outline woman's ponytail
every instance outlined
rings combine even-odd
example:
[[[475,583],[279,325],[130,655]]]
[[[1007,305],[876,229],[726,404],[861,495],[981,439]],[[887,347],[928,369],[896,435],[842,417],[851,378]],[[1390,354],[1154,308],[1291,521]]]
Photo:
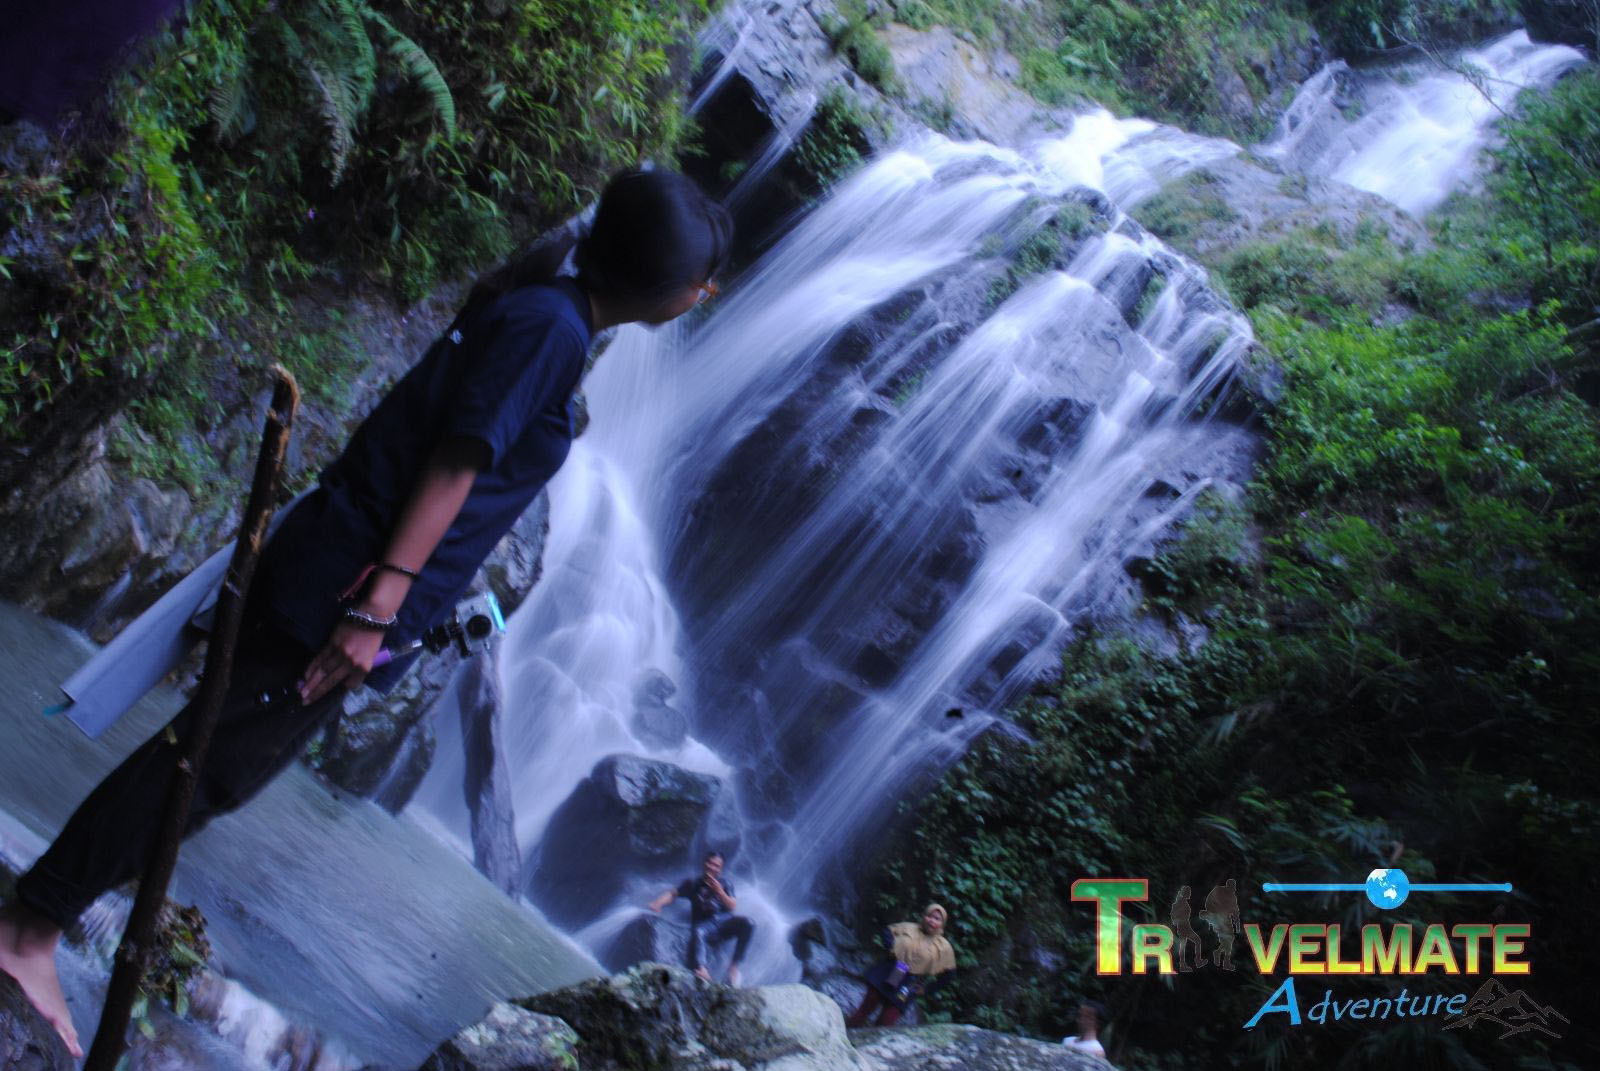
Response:
[[[509,292],[522,287],[553,282],[578,241],[574,226],[569,223],[553,230],[515,258],[479,278],[470,290],[466,303],[455,319],[457,323],[464,321],[471,313]]]

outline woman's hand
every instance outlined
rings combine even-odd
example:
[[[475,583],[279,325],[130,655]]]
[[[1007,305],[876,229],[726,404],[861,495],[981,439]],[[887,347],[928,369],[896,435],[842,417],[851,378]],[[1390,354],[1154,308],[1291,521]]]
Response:
[[[420,572],[453,522],[469,494],[478,472],[488,464],[488,447],[474,438],[451,438],[433,447],[386,546],[382,562],[394,563],[414,573]],[[383,643],[384,633],[343,621],[334,628],[324,646],[308,666],[299,688],[303,703],[310,704],[337,687],[354,688],[363,683]],[[380,619],[396,616],[411,587],[411,577],[392,570],[378,569],[368,578],[358,609]]]
[[[337,624],[323,648],[308,665],[299,687],[303,705],[313,703],[338,686],[353,690],[364,681],[383,643],[384,633],[348,623]]]

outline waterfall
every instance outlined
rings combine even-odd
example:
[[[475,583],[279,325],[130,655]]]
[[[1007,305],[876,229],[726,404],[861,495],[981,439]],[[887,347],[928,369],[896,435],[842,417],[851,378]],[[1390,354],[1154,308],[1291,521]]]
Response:
[[[1476,155],[1492,135],[1492,123],[1509,109],[1517,93],[1525,88],[1545,88],[1586,58],[1569,46],[1535,44],[1519,29],[1479,49],[1465,52],[1445,68],[1432,61],[1366,71],[1351,70],[1341,61],[1330,64],[1305,84],[1283,116],[1277,136],[1261,150],[1295,169],[1331,177],[1381,196],[1418,215],[1434,207],[1471,175]]]
[[[1217,428],[1196,411],[1222,388],[1250,338],[1247,324],[1206,290],[1204,274],[1131,223],[1104,195],[1134,197],[1237,146],[1095,111],[1063,137],[1021,152],[927,135],[881,156],[843,184],[742,276],[725,299],[680,327],[619,330],[585,383],[593,421],[551,487],[552,514],[544,577],[514,618],[503,658],[519,843],[531,853],[551,815],[604,755],[636,752],[728,779],[746,818],[740,907],[759,921],[752,978],[792,976],[782,922],[808,905],[831,861],[891,806],[893,794],[930,765],[948,760],[1057,655],[1076,618],[1200,490]],[[694,732],[679,750],[659,754],[629,724],[637,686],[655,672],[675,681]],[[1081,228],[1071,261],[1002,295],[1007,253],[1066,209]],[[460,831],[459,774],[439,762],[417,805]],[[598,941],[626,924],[625,904],[599,906],[583,937]],[[1152,507],[1146,487],[1183,469],[1183,495]]]
[[[661,330],[627,327],[613,334],[585,384],[593,421],[551,487],[552,515],[542,581],[514,617],[503,661],[519,846],[534,859],[548,822],[603,757],[633,752],[722,779],[743,824],[733,865],[742,910],[759,924],[748,972],[753,981],[792,978],[798,969],[783,938],[788,925],[851,884],[848,861],[920,778],[954,760],[1030,683],[1051,672],[1077,621],[1130,595],[1123,564],[1150,549],[1208,487],[1226,491],[1245,476],[1251,435],[1215,414],[1252,336],[1247,322],[1211,292],[1205,272],[1135,225],[1122,211],[1186,172],[1238,154],[1238,145],[1096,110],[1077,116],[1066,135],[1016,150],[922,133],[856,171],[744,272],[721,301]],[[1362,74],[1367,113],[1350,123],[1339,113],[1352,73],[1334,64],[1305,85],[1265,153],[1357,182],[1391,166],[1417,206],[1444,196],[1487,135],[1495,109],[1459,75]],[[1469,56],[1505,92],[1552,79],[1572,57],[1513,35]],[[624,931],[662,874],[629,874],[577,925],[577,938],[595,952]],[[692,732],[669,748],[639,732],[635,711],[642,689],[670,680]],[[463,838],[458,769],[437,762],[412,811]],[[1045,270],[1020,278],[1009,266],[1042,233],[1060,252]],[[786,144],[799,128],[787,123],[772,144]]]

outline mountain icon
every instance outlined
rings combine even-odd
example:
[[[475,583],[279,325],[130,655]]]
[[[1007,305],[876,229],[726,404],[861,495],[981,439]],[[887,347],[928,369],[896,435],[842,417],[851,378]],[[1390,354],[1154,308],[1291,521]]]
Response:
[[[1444,1029],[1471,1028],[1480,1020],[1487,1020],[1502,1028],[1501,1039],[1536,1030],[1555,1038],[1562,1036],[1552,1026],[1555,1019],[1570,1026],[1570,1020],[1552,1007],[1542,1006],[1523,990],[1510,991],[1497,977],[1491,977],[1471,997],[1461,1015],[1444,1023]]]

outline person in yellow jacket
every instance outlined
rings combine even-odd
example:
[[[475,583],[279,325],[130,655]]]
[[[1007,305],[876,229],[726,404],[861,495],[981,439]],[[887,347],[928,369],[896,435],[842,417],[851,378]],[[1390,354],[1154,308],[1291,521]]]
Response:
[[[953,979],[956,965],[954,949],[945,934],[949,916],[945,908],[937,903],[926,906],[919,922],[901,922],[885,928],[882,939],[889,957],[868,970],[865,977],[868,987],[860,1004],[847,1019],[847,1026],[853,1028],[867,1025],[875,1020],[876,1025],[888,1026],[897,1023],[918,997],[938,992]]]

